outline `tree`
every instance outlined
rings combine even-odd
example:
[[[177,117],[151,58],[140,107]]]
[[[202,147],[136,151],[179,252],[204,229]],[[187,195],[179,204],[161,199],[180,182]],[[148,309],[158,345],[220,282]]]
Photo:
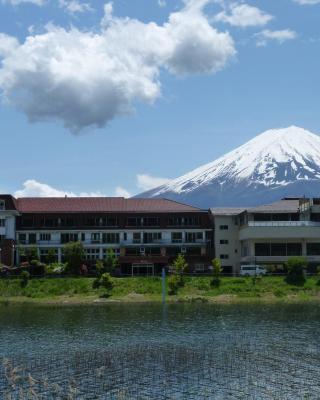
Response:
[[[173,263],[174,273],[179,276],[179,285],[182,286],[184,285],[183,275],[186,270],[188,267],[188,265],[186,261],[184,256],[181,254],[179,254]]]
[[[221,282],[220,277],[221,274],[223,270],[221,266],[221,262],[220,259],[216,258],[211,261],[212,267],[212,275],[213,277],[210,283],[211,283],[211,286],[219,287]]]
[[[307,261],[308,260],[303,257],[290,257],[288,260],[286,265],[288,270],[286,279],[287,283],[297,285],[303,285],[305,282],[305,271],[307,267],[308,263]]]
[[[82,243],[78,241],[79,242],[70,242],[65,245],[64,250],[64,254],[65,260],[67,264],[67,271],[74,274],[78,274],[79,273],[79,269],[84,259],[84,250],[83,245]]]
[[[113,250],[114,249],[108,249],[107,251],[107,255],[104,261],[104,268],[105,272],[112,273],[113,273],[118,266],[119,264],[118,259]]]
[[[56,250],[54,248],[50,248],[48,251],[47,258],[46,256],[46,261],[48,264],[52,264],[56,262],[57,260],[56,254]]]
[[[170,275],[168,279],[168,291],[169,295],[176,295],[178,291],[180,284],[180,280],[178,276],[176,275]]]

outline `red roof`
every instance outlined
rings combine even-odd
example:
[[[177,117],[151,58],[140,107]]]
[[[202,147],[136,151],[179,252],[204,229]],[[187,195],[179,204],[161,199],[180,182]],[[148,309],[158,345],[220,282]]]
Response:
[[[117,197],[67,197],[63,198],[20,198],[16,200],[17,208],[20,213],[63,213],[68,212],[72,213],[81,212],[116,212],[120,213],[131,212],[196,212],[202,211],[200,209],[192,206],[183,204],[178,202],[166,199],[149,199],[133,198],[128,199]]]

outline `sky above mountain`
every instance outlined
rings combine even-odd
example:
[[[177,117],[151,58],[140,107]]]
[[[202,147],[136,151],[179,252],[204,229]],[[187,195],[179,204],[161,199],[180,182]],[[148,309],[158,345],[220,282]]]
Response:
[[[2,166],[0,191],[20,195],[131,195],[148,190],[216,158],[238,146],[266,129],[298,125],[316,133],[320,132],[318,119],[319,97],[320,31],[318,21],[320,1],[314,0],[251,1],[205,0],[116,0],[112,3],[90,0],[0,0],[0,91],[1,95],[0,124]]]

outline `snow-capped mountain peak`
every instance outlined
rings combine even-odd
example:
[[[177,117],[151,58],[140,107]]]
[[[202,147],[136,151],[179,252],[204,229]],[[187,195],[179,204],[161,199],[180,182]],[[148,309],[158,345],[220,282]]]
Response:
[[[228,192],[227,188],[235,188],[238,184],[243,188],[263,188],[269,189],[287,186],[291,184],[303,181],[311,181],[320,180],[320,137],[304,129],[294,126],[286,128],[269,130],[257,136],[243,145],[210,163],[204,165],[178,178],[172,180],[164,185],[144,194],[153,197],[168,197],[185,201],[192,200],[193,193],[201,191],[210,192],[210,196],[219,195]],[[209,198],[204,204],[215,205]]]

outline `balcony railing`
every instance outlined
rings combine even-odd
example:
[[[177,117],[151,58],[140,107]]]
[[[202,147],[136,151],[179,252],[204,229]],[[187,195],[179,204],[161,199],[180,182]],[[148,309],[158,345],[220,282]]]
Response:
[[[249,221],[247,225],[243,226],[243,228],[248,227],[320,227],[320,222],[308,221]]]

